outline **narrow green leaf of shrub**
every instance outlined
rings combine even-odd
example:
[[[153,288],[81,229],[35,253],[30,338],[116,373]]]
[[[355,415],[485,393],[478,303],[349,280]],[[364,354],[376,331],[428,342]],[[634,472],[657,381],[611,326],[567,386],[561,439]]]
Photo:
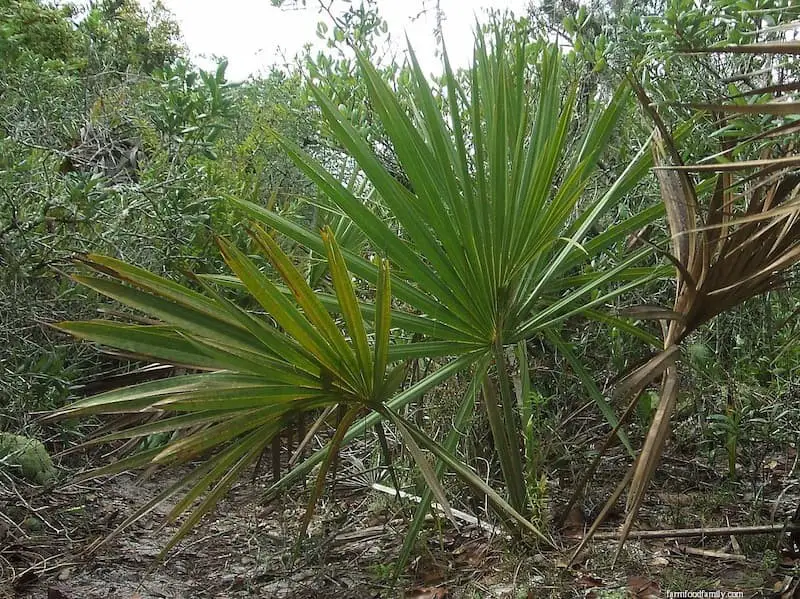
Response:
[[[363,396],[371,396],[373,392],[373,368],[372,353],[370,349],[364,324],[358,305],[350,274],[347,270],[341,253],[331,230],[327,226],[322,232],[323,241],[325,245],[331,277],[339,304],[355,353],[358,364],[356,374],[358,381],[362,382]],[[326,317],[331,318],[320,303],[318,308],[324,312]]]
[[[375,302],[375,317],[374,324],[375,332],[374,355],[373,361],[374,365],[374,376],[372,385],[373,391],[373,399],[377,399],[376,394],[382,380],[388,361],[388,356],[390,341],[391,309],[391,280],[389,274],[389,261],[384,259],[379,259],[378,268],[378,277]]]
[[[456,529],[458,529],[458,525],[453,515],[449,502],[432,466],[421,450],[415,440],[413,435],[406,428],[403,420],[390,409],[382,411],[384,416],[389,419],[394,423],[401,435],[409,452],[427,484],[427,488],[431,491],[447,517],[453,524]]]
[[[450,454],[455,455],[460,441],[467,435],[471,425],[478,391],[491,359],[487,356],[476,364],[470,383],[453,421],[453,427],[448,434],[444,443],[444,449]],[[395,573],[395,580],[399,577],[408,562],[415,547],[419,533],[422,529],[433,498],[433,493],[431,489],[426,489],[422,496],[406,535],[397,561]],[[435,468],[437,478],[441,479],[446,469],[446,464],[438,458]]]
[[[308,321],[323,335],[327,342],[333,350],[339,364],[345,367],[350,376],[349,380],[355,381],[359,378],[358,367],[354,353],[347,343],[338,327],[309,286],[305,278],[294,266],[289,258],[280,248],[273,238],[257,225],[253,225],[250,231],[251,236],[262,248],[293,294]],[[340,376],[345,373],[341,368],[336,371]]]
[[[300,312],[254,264],[245,255],[226,240],[218,239],[218,245],[228,265],[240,279],[250,293],[286,332],[332,372],[341,372],[339,358],[323,337]]]
[[[619,421],[614,411],[597,386],[594,379],[586,369],[583,363],[574,353],[567,342],[556,331],[546,330],[545,334],[547,338],[564,356],[588,393],[599,409],[611,429],[617,426]],[[620,428],[617,432],[617,436],[633,458],[634,454],[633,448],[624,430]]]
[[[213,467],[195,486],[171,512],[168,516],[168,520],[174,521],[191,503],[186,498],[193,500],[211,485],[215,485],[198,507],[194,509],[190,515],[162,549],[159,555],[161,559],[184,537],[192,530],[204,515],[214,508],[221,498],[230,488],[240,475],[241,471],[255,460],[269,441],[271,435],[265,435],[261,430],[247,437],[224,452],[217,459],[211,460]]]
[[[333,437],[329,443],[329,450],[326,455],[318,474],[314,487],[312,488],[307,507],[300,526],[300,530],[298,534],[298,548],[306,534],[307,530],[315,511],[316,506],[323,491],[327,474],[338,455],[341,446],[345,439],[347,433],[362,407],[360,406],[354,406],[349,408],[342,418],[337,427]]]
[[[498,512],[506,516],[543,543],[548,547],[555,548],[554,542],[546,536],[507,502],[479,476],[470,468],[454,457],[412,423],[404,419],[405,426],[414,436],[420,446],[426,449],[442,460],[459,478],[481,494],[485,494]]]

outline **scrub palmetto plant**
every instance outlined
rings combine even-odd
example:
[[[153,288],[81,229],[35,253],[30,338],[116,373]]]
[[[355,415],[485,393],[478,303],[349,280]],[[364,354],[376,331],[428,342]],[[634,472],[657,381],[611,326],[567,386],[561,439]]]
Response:
[[[331,131],[370,181],[392,221],[388,223],[377,216],[310,155],[286,140],[286,150],[328,198],[364,232],[374,250],[393,262],[393,290],[399,306],[393,320],[403,332],[420,334],[424,340],[395,347],[396,355],[409,358],[473,356],[473,380],[455,428],[464,431],[477,394],[481,390],[510,506],[522,514],[529,511],[524,462],[520,448],[522,424],[516,411],[506,350],[542,334],[566,355],[611,425],[617,422],[613,411],[558,333],[562,321],[571,316],[592,311],[653,274],[651,270],[631,268],[651,251],[644,248],[608,270],[596,271],[586,266],[596,257],[657,216],[663,208],[656,206],[589,239],[590,228],[628,193],[650,166],[649,154],[643,150],[610,189],[588,202],[580,202],[629,97],[623,88],[582,123],[574,122],[574,90],[564,91],[559,50],[543,44],[529,44],[502,30],[491,47],[479,33],[473,69],[468,72],[468,86],[460,85],[445,57],[445,86],[438,98],[412,56],[411,85],[406,98],[398,98],[364,56],[358,57],[372,105],[382,122],[409,185],[399,183],[369,148],[357,130],[330,100],[317,92],[316,99]],[[267,209],[232,199],[250,217],[313,249],[320,244],[313,234]],[[373,268],[359,256],[344,254],[349,268],[360,277],[374,281]],[[285,485],[303,475],[326,454],[322,451],[296,468],[281,482]],[[446,449],[459,439],[445,441]]]
[[[676,298],[672,309],[652,310],[652,317],[662,319],[664,335],[663,350],[619,383],[618,396],[637,396],[652,382],[661,377],[661,398],[642,450],[627,476],[615,490],[584,541],[588,540],[628,485],[627,516],[620,534],[620,550],[635,521],[670,430],[670,418],[676,406],[679,384],[677,361],[682,343],[691,333],[720,314],[732,310],[749,299],[784,286],[788,272],[800,259],[800,160],[792,138],[800,129],[800,104],[795,95],[799,87],[796,81],[783,82],[733,93],[718,104],[694,104],[692,108],[711,114],[720,125],[721,152],[694,165],[685,165],[668,130],[643,90],[637,86],[637,93],[656,124],[660,137],[654,147],[656,171],[672,237],[671,260],[676,268]],[[800,43],[790,42],[704,49],[700,52],[749,54],[755,57],[777,54],[800,55]],[[704,181],[696,184],[691,175],[705,176]]]
[[[186,432],[165,446],[142,451],[95,472],[92,476],[141,466],[183,463],[220,447],[203,465],[137,512],[125,526],[181,489],[190,489],[168,515],[175,520],[206,492],[207,496],[177,532],[174,542],[190,529],[230,486],[242,469],[255,460],[284,426],[288,415],[333,405],[346,409],[339,428],[343,431],[367,405],[376,406],[399,385],[398,370],[388,370],[390,286],[386,261],[379,263],[374,347],[368,345],[365,325],[357,310],[352,283],[330,230],[323,231],[322,238],[349,341],[273,238],[256,226],[250,234],[292,292],[296,302],[292,302],[248,257],[225,240],[217,242],[226,262],[258,304],[272,316],[274,322],[242,310],[204,283],[206,295],[111,258],[89,255],[79,261],[105,277],[74,275],[76,281],[159,320],[157,324],[131,324],[107,321],[67,322],[56,325],[62,330],[136,356],[200,370],[206,372],[150,382],[104,393],[60,409],[54,416],[149,412],[163,415],[159,420],[93,439],[91,443],[140,438],[159,432]]]
[[[162,431],[183,431],[163,447],[141,451],[94,474],[150,465],[170,465],[212,455],[187,476],[129,517],[122,528],[168,497],[188,489],[168,517],[175,519],[204,497],[182,525],[171,545],[194,525],[297,412],[339,407],[343,415],[326,447],[299,464],[277,486],[284,487],[320,465],[305,524],[340,446],[383,419],[393,424],[428,486],[402,553],[406,557],[433,497],[447,510],[447,500],[438,480],[446,468],[487,498],[506,523],[548,544],[548,537],[527,519],[532,510],[521,444],[524,430],[512,389],[508,352],[540,334],[564,354],[611,426],[618,424],[612,409],[558,331],[568,317],[593,314],[622,293],[655,276],[653,269],[634,266],[652,251],[647,247],[602,270],[601,255],[664,211],[658,205],[591,236],[593,226],[633,188],[652,163],[645,147],[608,190],[585,199],[598,163],[630,98],[623,88],[579,123],[574,116],[575,90],[564,84],[559,49],[543,44],[526,44],[523,35],[497,25],[491,43],[478,33],[474,62],[461,84],[446,59],[442,97],[433,91],[413,56],[409,95],[402,102],[363,55],[358,58],[371,103],[386,130],[408,184],[398,182],[335,104],[311,86],[328,127],[371,185],[388,223],[320,163],[286,139],[282,145],[330,203],[366,237],[364,253],[339,248],[329,228],[321,233],[258,205],[230,198],[253,222],[250,235],[284,283],[277,287],[247,255],[223,239],[218,245],[235,278],[197,277],[202,293],[109,258],[89,256],[81,262],[107,277],[75,276],[76,280],[155,319],[135,325],[116,322],[60,323],[62,330],[133,355],[207,371],[106,393],[59,410],[58,416],[159,411],[162,419],[102,437],[96,442],[139,437]],[[401,408],[453,375],[467,370],[473,376],[448,434],[441,444],[402,416]],[[478,404],[487,413],[504,488],[495,491],[458,458],[457,449]],[[333,294],[313,290],[272,236],[284,235],[326,259]],[[441,367],[403,390],[403,362],[421,357],[436,358]],[[225,297],[219,282],[244,290],[265,314],[246,311]],[[374,301],[359,301],[352,278],[374,290]],[[649,340],[645,334],[608,314],[603,320]],[[426,452],[438,459],[433,467]]]
[[[63,322],[56,326],[65,332],[120,350],[123,354],[206,371],[132,386],[96,395],[54,412],[53,417],[130,413],[159,414],[160,419],[90,440],[89,444],[144,438],[154,433],[177,432],[166,446],[142,450],[113,464],[90,472],[91,477],[140,467],[183,464],[216,450],[205,462],[142,507],[118,527],[118,532],[179,491],[187,490],[168,515],[169,521],[191,512],[164,550],[174,545],[211,509],[247,466],[251,465],[297,412],[339,407],[343,412],[311,496],[302,529],[306,528],[344,434],[362,411],[370,410],[393,421],[440,505],[450,508],[432,469],[403,419],[386,408],[385,400],[393,395],[406,373],[403,365],[388,367],[398,361],[389,354],[391,316],[389,266],[385,259],[378,262],[371,345],[367,338],[367,326],[359,310],[352,281],[330,229],[322,230],[322,241],[343,326],[336,322],[277,243],[256,225],[250,235],[281,277],[294,300],[262,273],[251,259],[222,238],[217,242],[226,262],[253,299],[272,317],[266,320],[242,309],[198,279],[206,295],[106,256],[88,255],[79,262],[106,277],[75,275],[76,281],[159,320],[159,324],[131,324],[109,321]],[[539,533],[479,479],[472,482],[533,533]],[[194,501],[205,495],[204,499],[192,509]]]

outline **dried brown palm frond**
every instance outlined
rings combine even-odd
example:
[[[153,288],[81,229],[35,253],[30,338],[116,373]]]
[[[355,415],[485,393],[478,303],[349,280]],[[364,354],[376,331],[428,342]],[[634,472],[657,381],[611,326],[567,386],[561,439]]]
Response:
[[[766,125],[755,135],[721,136],[723,146],[715,161],[685,166],[667,129],[642,88],[633,82],[642,103],[654,120],[657,130],[654,143],[655,169],[667,215],[672,247],[670,259],[676,266],[676,298],[672,309],[653,312],[664,323],[664,350],[618,382],[617,396],[637,396],[651,383],[661,377],[661,399],[641,451],[627,476],[615,491],[575,554],[580,551],[602,522],[603,517],[628,487],[626,518],[621,531],[618,553],[634,524],[649,483],[661,457],[678,395],[679,380],[677,359],[681,342],[691,333],[720,314],[733,309],[749,299],[782,286],[788,270],[800,261],[800,154],[784,134],[796,132],[800,106],[793,94],[798,88],[797,81],[771,86],[771,101],[744,105],[729,103],[691,105],[696,109],[709,112],[724,126],[733,118],[770,115],[781,119],[765,120]],[[727,49],[739,53],[800,53],[800,46],[784,44],[780,47],[757,45]],[[701,203],[692,173],[715,173],[716,183],[709,198]]]

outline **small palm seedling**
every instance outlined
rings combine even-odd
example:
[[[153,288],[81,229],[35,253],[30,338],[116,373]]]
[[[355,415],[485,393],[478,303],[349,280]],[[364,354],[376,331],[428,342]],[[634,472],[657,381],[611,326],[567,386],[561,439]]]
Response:
[[[393,396],[405,375],[404,364],[390,355],[390,281],[388,261],[378,260],[373,327],[364,322],[342,254],[329,228],[321,232],[341,323],[331,315],[272,237],[255,224],[249,233],[288,287],[288,293],[266,277],[251,259],[223,238],[217,241],[225,261],[254,300],[269,317],[242,310],[207,283],[197,279],[205,294],[108,257],[88,255],[79,262],[103,276],[74,275],[76,281],[155,319],[146,324],[107,321],[63,322],[55,326],[65,332],[112,348],[128,356],[167,363],[202,371],[107,392],[72,404],[52,414],[52,419],[96,414],[158,414],[160,418],[91,440],[89,444],[106,443],[124,439],[142,439],[156,433],[175,433],[164,446],[143,449],[126,458],[86,474],[92,477],[148,466],[171,466],[204,460],[189,473],[132,514],[112,535],[117,533],[172,496],[185,492],[166,518],[173,521],[190,512],[164,551],[179,541],[220,498],[297,413],[339,406],[343,413],[313,489],[302,528],[307,527],[328,472],[346,432],[362,412],[371,411],[393,420],[441,506],[449,505],[408,423],[387,409],[386,401]]]

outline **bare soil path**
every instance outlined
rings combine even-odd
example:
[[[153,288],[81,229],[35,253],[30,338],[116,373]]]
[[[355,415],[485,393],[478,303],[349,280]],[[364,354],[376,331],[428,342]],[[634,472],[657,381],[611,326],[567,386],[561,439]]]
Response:
[[[417,557],[393,586],[394,564],[404,537],[410,507],[366,488],[338,488],[335,500],[323,499],[300,554],[294,555],[296,534],[305,505],[301,491],[266,505],[258,501],[267,482],[243,480],[159,566],[155,558],[176,528],[162,525],[167,506],[155,510],[90,555],[81,552],[95,540],[109,533],[125,516],[173,480],[165,473],[143,481],[129,473],[112,478],[53,490],[27,486],[0,475],[0,598],[61,599],[155,599],[264,597],[279,599],[344,598],[475,599],[484,597],[514,599],[583,597],[604,599],[667,597],[669,591],[724,591],[731,597],[799,597],[800,561],[781,549],[778,536],[635,540],[628,543],[619,564],[612,568],[613,541],[596,541],[574,567],[565,567],[570,547],[587,522],[580,513],[568,521],[561,538],[564,552],[543,554],[472,526],[456,531],[447,523],[432,523],[417,546]],[[768,519],[748,511],[748,498],[714,490],[712,483],[690,479],[677,467],[663,479],[643,513],[646,528],[672,528],[711,519],[722,525],[752,524],[754,518]],[[786,481],[763,489],[777,499]],[[780,500],[788,504],[795,500],[789,491]]]

